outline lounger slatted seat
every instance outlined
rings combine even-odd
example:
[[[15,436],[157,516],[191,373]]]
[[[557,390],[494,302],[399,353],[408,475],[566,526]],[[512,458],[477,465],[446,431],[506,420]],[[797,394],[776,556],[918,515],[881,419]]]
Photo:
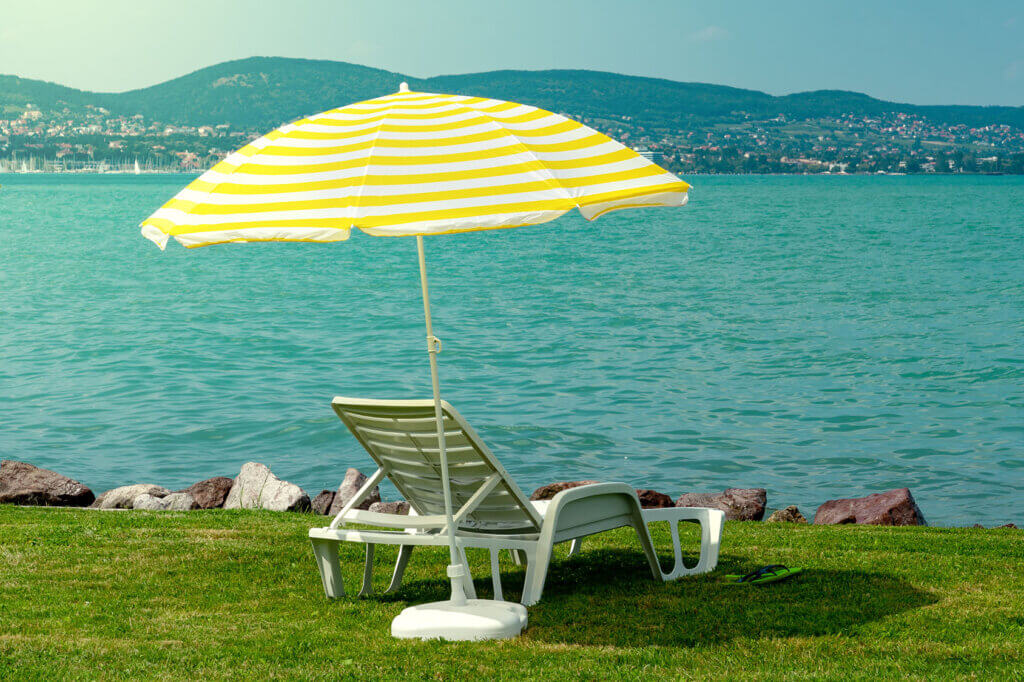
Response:
[[[620,527],[634,527],[654,579],[662,581],[712,570],[717,563],[724,514],[720,510],[697,508],[642,509],[633,488],[623,483],[601,483],[564,490],[549,501],[531,503],[465,419],[448,402],[442,402],[457,544],[462,555],[468,547],[490,550],[492,584],[496,599],[503,599],[498,564],[499,550],[510,550],[517,563],[526,563],[526,576],[521,602],[529,606],[541,598],[554,544],[573,542],[570,553],[578,552],[581,538]],[[344,596],[338,553],[339,542],[357,542],[366,544],[366,562],[361,596],[372,595],[371,574],[375,544],[397,545],[400,549],[388,591],[397,591],[414,546],[448,546],[438,442],[433,400],[371,400],[337,397],[332,403],[334,410],[379,467],[328,526],[308,531],[327,597]],[[379,514],[356,508],[386,476],[411,506],[411,515]],[[672,571],[664,572],[660,565],[646,524],[658,521],[669,521],[675,561]],[[683,563],[678,530],[680,521],[698,522],[702,527],[701,554],[696,565],[688,569]],[[467,596],[476,597],[472,579],[467,575],[462,582]],[[352,524],[373,528],[352,528]]]

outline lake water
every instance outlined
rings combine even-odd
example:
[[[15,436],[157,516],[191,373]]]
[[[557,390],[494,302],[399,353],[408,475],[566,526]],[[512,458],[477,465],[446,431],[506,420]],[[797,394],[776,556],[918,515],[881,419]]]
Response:
[[[944,525],[1021,522],[1024,505],[1024,177],[695,177],[689,207],[619,212],[589,224],[575,213],[543,226],[426,239],[444,394],[474,425],[528,494],[537,484],[566,479],[623,480],[669,493],[766,486],[772,508],[796,503],[809,517],[823,500],[909,486],[930,522]],[[79,479],[97,491],[132,482],[156,482],[175,489],[212,475],[235,475],[243,462],[258,460],[311,493],[335,486],[348,465],[370,472],[374,466],[329,409],[331,396],[430,397],[414,240],[354,236],[346,243],[229,245],[187,250],[172,242],[164,253],[140,236],[136,225],[189,181],[187,176],[5,176],[0,186],[0,457],[29,461]]]

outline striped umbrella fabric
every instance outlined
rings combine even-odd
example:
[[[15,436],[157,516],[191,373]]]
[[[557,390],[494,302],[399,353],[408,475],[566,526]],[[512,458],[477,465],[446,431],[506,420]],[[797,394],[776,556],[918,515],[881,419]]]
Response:
[[[283,126],[245,146],[203,174],[141,224],[143,234],[163,249],[171,236],[188,248],[231,242],[282,241],[327,242],[346,240],[354,226],[371,235],[390,236],[441,234],[545,223],[576,207],[588,221],[620,208],[644,206],[681,206],[687,201],[688,184],[607,136],[563,116],[527,105],[477,97],[411,92],[403,85],[401,92],[317,114]]]

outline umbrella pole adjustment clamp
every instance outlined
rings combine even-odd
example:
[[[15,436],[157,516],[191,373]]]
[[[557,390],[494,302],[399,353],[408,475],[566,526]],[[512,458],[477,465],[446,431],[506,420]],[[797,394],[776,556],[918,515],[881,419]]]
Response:
[[[427,347],[428,353],[437,354],[441,352],[442,348],[442,344],[441,340],[437,337],[430,334],[427,338]]]

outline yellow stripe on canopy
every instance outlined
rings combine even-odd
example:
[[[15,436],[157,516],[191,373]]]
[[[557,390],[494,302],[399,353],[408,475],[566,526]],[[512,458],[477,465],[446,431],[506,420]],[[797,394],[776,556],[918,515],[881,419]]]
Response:
[[[189,248],[227,242],[274,241],[333,242],[347,239],[353,226],[373,235],[397,236],[439,234],[545,223],[576,207],[589,221],[612,210],[642,206],[680,206],[686,202],[689,185],[611,138],[562,116],[526,105],[483,98],[404,91],[304,118],[282,127],[240,149],[202,175],[141,224],[143,234],[164,249],[170,236]]]

